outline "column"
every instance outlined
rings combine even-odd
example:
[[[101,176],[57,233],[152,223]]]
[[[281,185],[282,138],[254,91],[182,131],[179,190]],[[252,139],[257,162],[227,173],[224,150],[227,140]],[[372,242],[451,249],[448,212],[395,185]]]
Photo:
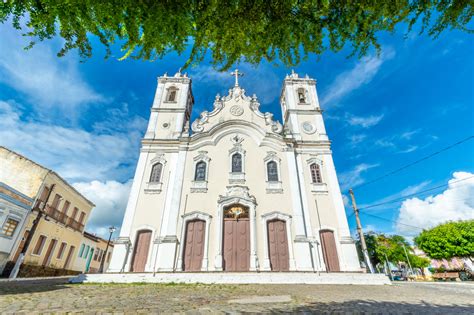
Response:
[[[114,248],[108,270],[110,272],[114,272],[129,271],[129,251],[131,247],[130,244],[131,235],[130,235],[137,204],[145,170],[146,162],[148,158],[148,152],[142,152],[140,154],[131,189],[120,232],[120,235]]]
[[[295,151],[287,151],[287,159],[289,170],[289,174],[291,191],[295,234],[293,249],[296,263],[296,269],[299,271],[312,271],[311,250],[308,242],[302,203],[300,191],[300,184],[298,181],[298,172],[295,155]]]

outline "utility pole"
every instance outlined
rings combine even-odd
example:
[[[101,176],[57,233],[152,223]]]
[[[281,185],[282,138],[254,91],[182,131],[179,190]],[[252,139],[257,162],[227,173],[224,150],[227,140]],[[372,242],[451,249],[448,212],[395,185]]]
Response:
[[[409,257],[406,249],[405,244],[401,243],[402,246],[404,250],[407,260],[408,265],[410,269],[410,271],[412,275],[414,274],[413,271],[411,264],[409,260]]]
[[[14,267],[11,272],[9,276],[10,279],[15,279],[17,276],[22,263],[23,263],[25,255],[27,251],[32,239],[38,225],[40,221],[47,203],[48,202],[51,195],[56,184],[52,184],[47,196],[41,209],[38,209],[38,213],[36,217],[33,222],[32,226],[25,241],[25,243],[17,260]],[[34,208],[31,209],[34,210]],[[34,204],[33,207],[35,206]]]
[[[357,207],[354,194],[352,188],[349,191],[349,192],[351,196],[352,204],[354,210],[355,218],[356,216],[357,229],[360,239],[362,250],[363,255],[365,259],[367,265],[369,269],[370,273],[374,274],[374,269],[372,265],[369,257],[367,248],[364,235],[363,234],[362,228],[359,216],[359,211]]]
[[[388,258],[385,252],[384,253],[386,259],[386,263],[388,274],[388,276],[391,278],[389,279],[393,281],[393,277],[391,273],[390,266],[388,259]]]

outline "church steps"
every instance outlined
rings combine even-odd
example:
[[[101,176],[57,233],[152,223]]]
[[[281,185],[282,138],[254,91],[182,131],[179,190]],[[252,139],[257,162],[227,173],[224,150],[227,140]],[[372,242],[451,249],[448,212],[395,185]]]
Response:
[[[70,283],[180,283],[227,284],[341,284],[364,285],[390,285],[391,283],[387,276],[383,274],[349,273],[327,273],[299,272],[198,272],[194,273],[182,272],[177,273],[136,273],[117,273],[95,274],[83,274],[71,279]]]

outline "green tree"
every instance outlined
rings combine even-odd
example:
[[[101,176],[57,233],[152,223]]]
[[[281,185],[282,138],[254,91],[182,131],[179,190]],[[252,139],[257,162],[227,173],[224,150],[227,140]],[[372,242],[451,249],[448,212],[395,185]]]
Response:
[[[384,262],[386,258],[382,257],[382,260],[380,260],[376,253],[377,243],[377,238],[378,234],[374,232],[367,232],[369,233],[364,233],[368,254],[373,266],[377,266],[379,264]],[[362,253],[360,239],[359,237],[356,241],[356,246],[359,258],[360,261],[364,261],[364,257]]]
[[[427,258],[418,256],[411,254],[409,254],[410,263],[413,268],[421,268],[423,271],[423,268],[428,267],[430,264],[430,260]]]
[[[407,262],[407,256],[410,263],[413,268],[422,268],[426,267],[430,264],[430,260],[422,257],[417,256],[413,253],[413,249],[405,238],[399,235],[387,235],[380,233],[370,232],[364,234],[370,259],[374,266],[381,264],[385,264],[387,260],[394,263],[403,262]],[[360,249],[360,240],[357,240],[357,246],[359,254],[359,259],[364,260]]]
[[[58,35],[66,41],[57,55],[61,56],[73,49],[77,49],[83,58],[92,56],[91,38],[96,37],[106,48],[108,57],[111,53],[111,44],[120,43],[123,53],[122,58],[135,58],[149,60],[161,57],[171,51],[182,53],[191,45],[190,55],[185,66],[202,61],[208,50],[211,54],[213,64],[224,70],[242,58],[248,62],[256,64],[263,59],[270,61],[278,59],[288,66],[295,65],[311,53],[320,54],[327,50],[338,52],[347,45],[352,47],[352,53],[363,57],[372,47],[381,50],[377,37],[384,31],[393,33],[397,24],[407,23],[409,33],[418,21],[421,31],[435,38],[446,29],[456,29],[472,32],[467,26],[474,14],[472,1],[452,0],[347,1],[333,0],[306,1],[290,0],[205,0],[166,1],[146,0],[71,0],[67,1],[49,0],[0,0],[0,22],[10,21],[16,29],[25,29],[25,35],[32,39],[30,47],[35,43]]]
[[[436,259],[449,259],[453,257],[470,257],[474,256],[474,220],[470,220],[466,221],[450,222],[439,225],[429,230],[425,230],[418,235],[414,240],[416,245],[430,257]]]

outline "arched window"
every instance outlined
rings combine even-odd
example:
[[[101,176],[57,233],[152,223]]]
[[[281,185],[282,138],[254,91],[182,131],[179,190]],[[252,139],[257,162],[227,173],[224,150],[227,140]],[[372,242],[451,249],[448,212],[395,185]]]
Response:
[[[240,153],[236,153],[232,155],[232,170],[230,170],[234,173],[241,173],[242,171],[242,156]]]
[[[298,99],[299,103],[306,103],[306,94],[305,96],[306,92],[305,89],[301,88],[299,88],[298,91]]]
[[[174,102],[176,101],[177,89],[175,88],[171,88],[168,90],[167,101],[170,102]]]
[[[311,178],[313,183],[322,183],[322,180],[320,167],[318,164],[314,163],[310,165]]]
[[[272,182],[276,182],[279,180],[278,175],[277,163],[275,161],[271,161],[267,163],[267,175],[268,181]]]
[[[150,180],[151,183],[155,183],[160,182],[163,165],[162,163],[157,163],[155,164],[154,164],[151,171]]]
[[[196,164],[195,175],[195,181],[205,181],[206,179],[206,163],[203,161],[201,161]]]

